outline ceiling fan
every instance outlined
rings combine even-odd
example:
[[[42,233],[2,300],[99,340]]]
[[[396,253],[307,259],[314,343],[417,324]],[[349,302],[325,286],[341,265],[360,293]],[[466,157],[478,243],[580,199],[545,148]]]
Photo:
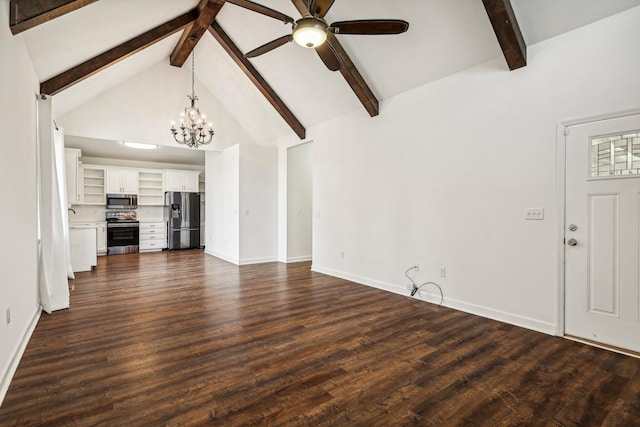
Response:
[[[341,63],[329,39],[327,39],[328,33],[360,35],[386,35],[399,34],[408,30],[409,23],[403,20],[391,19],[379,19],[338,21],[329,25],[323,18],[336,0],[308,0],[308,7],[309,13],[300,19],[296,20],[280,12],[249,0],[227,0],[227,2],[282,21],[286,24],[292,24],[292,33],[273,40],[245,54],[245,58],[253,58],[275,49],[289,42],[294,41],[305,48],[314,48],[327,68],[332,71],[340,70]]]

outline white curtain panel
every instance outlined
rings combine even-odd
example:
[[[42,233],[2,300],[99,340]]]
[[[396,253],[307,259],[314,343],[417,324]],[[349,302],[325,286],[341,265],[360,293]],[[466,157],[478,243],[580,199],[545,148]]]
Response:
[[[51,97],[45,99],[38,99],[38,129],[39,209],[38,215],[40,227],[39,278],[40,301],[43,308],[47,313],[69,307],[68,271],[69,267],[68,221],[66,199],[66,185],[64,179],[64,152],[63,139],[61,135],[56,136],[56,131],[52,120]]]
[[[64,132],[62,128],[58,128],[54,123],[54,142],[56,175],[58,184],[58,198],[63,222],[62,227],[62,231],[64,242],[67,271],[67,275],[69,279],[75,279],[74,273],[71,263],[69,229],[69,213],[67,199],[66,170],[64,140]]]

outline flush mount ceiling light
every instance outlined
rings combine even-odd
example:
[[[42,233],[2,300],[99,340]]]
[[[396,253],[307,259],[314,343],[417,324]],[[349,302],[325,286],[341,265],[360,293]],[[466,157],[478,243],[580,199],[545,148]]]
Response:
[[[190,106],[185,108],[184,112],[180,113],[180,124],[179,128],[180,132],[175,128],[175,122],[171,122],[171,131],[176,142],[186,145],[191,148],[197,148],[202,145],[210,144],[214,133],[211,122],[208,125],[209,129],[205,131],[205,115],[195,106],[195,102],[198,98],[195,94],[195,50],[192,53],[192,94],[187,96],[191,102]]]
[[[149,150],[158,148],[158,145],[146,144],[132,142],[124,141],[123,140],[122,144],[130,148],[140,149],[144,149]]]
[[[327,30],[328,26],[324,20],[320,18],[315,18],[309,15],[294,23],[293,30],[293,40],[299,45],[306,48],[315,48],[323,44],[327,38]]]

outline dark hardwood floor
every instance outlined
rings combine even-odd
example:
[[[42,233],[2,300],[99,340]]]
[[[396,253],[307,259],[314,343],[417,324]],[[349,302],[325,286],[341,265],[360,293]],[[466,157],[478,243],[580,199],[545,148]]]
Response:
[[[309,263],[287,265],[276,263],[237,267],[197,251],[101,257],[95,271],[77,274],[70,309],[41,317],[0,410],[0,426],[58,426],[309,425],[425,426],[484,425],[640,426],[640,360],[478,317],[312,272]]]

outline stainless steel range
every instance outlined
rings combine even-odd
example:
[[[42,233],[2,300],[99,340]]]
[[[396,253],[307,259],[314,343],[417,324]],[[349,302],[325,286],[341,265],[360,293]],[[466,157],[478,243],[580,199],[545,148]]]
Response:
[[[107,231],[107,255],[123,254],[130,253],[139,253],[139,223],[135,211],[106,211]]]

